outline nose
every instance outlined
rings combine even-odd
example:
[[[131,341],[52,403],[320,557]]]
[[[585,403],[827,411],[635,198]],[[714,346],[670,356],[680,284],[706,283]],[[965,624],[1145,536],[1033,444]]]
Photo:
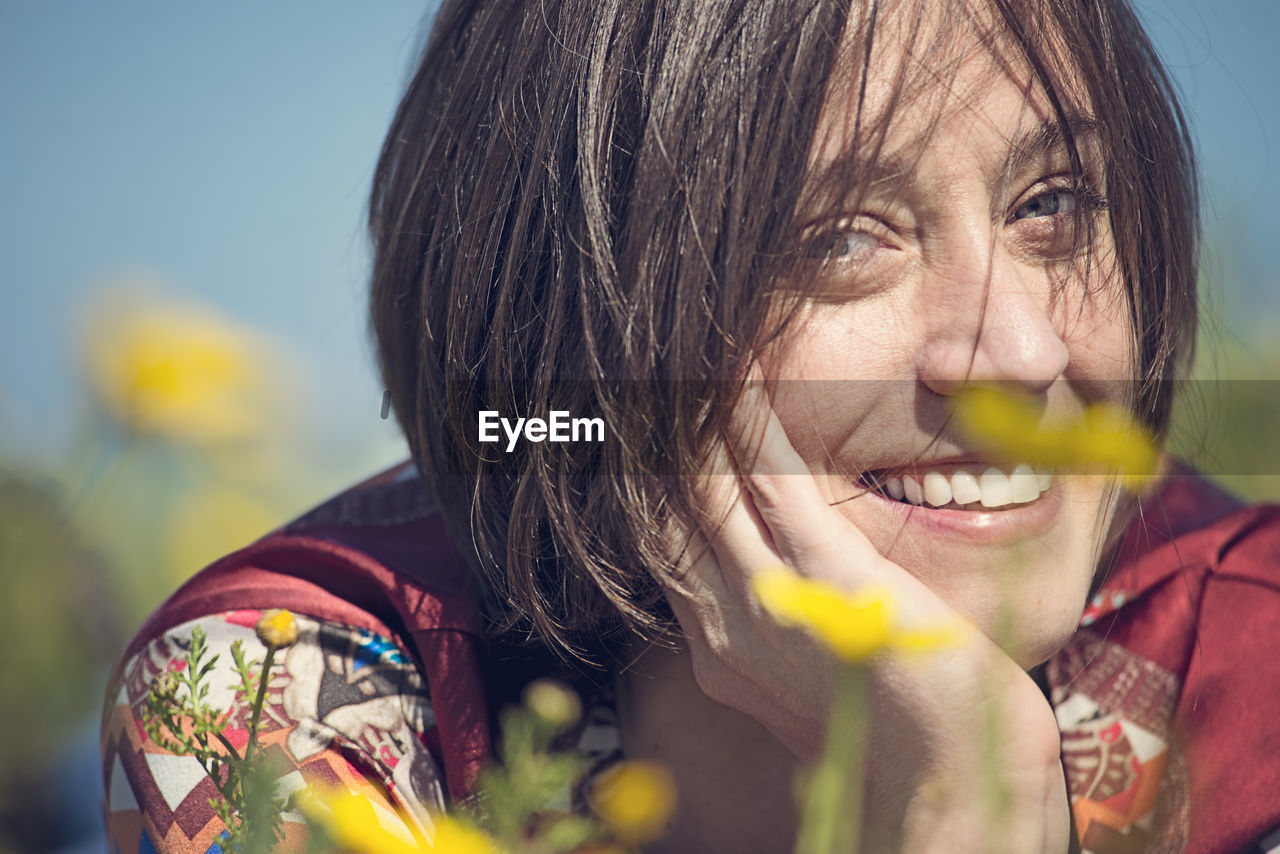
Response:
[[[989,240],[978,244],[984,251],[970,252],[968,257],[939,270],[922,295],[934,305],[923,313],[927,330],[919,353],[918,376],[934,392],[950,396],[967,383],[998,383],[1035,396],[1044,393],[1066,369],[1070,352],[1053,314],[1048,283],[1022,269],[1018,263],[998,246],[991,247]]]

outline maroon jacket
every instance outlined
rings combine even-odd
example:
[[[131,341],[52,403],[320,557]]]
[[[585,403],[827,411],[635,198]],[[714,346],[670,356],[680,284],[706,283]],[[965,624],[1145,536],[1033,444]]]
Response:
[[[1079,632],[1044,669],[1063,736],[1063,754],[1082,848],[1097,853],[1155,850],[1214,852],[1251,850],[1280,823],[1280,506],[1245,507],[1204,480],[1181,470],[1146,500],[1117,551],[1118,560],[1084,614]],[[284,608],[396,638],[412,656],[430,688],[438,738],[432,742],[453,799],[468,796],[491,746],[495,648],[485,636],[475,579],[406,463],[343,493],[309,514],[199,572],[150,617],[129,647],[125,659],[167,628],[213,612],[250,608]],[[530,655],[529,671],[543,666],[545,659]]]

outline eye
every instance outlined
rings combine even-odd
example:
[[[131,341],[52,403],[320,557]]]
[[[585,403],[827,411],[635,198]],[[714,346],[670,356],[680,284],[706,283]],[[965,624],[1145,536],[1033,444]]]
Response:
[[[806,248],[806,255],[817,260],[826,261],[846,260],[859,256],[877,248],[881,242],[875,236],[863,231],[836,231],[819,235],[809,242]]]
[[[813,225],[806,229],[800,241],[801,251],[804,257],[825,264],[836,262],[853,263],[861,262],[871,252],[885,245],[883,237],[887,228],[876,218],[865,214],[851,217],[845,217],[822,224]]]
[[[1042,193],[1030,199],[1019,206],[1013,212],[1012,219],[1027,219],[1043,217],[1072,212],[1077,205],[1076,193],[1068,190],[1054,190]]]

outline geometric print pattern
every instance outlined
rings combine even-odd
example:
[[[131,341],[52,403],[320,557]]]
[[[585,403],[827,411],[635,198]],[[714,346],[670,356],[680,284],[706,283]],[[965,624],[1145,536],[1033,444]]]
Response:
[[[308,784],[339,785],[368,797],[381,821],[391,832],[411,839],[408,827],[429,832],[432,814],[444,807],[443,778],[428,746],[434,722],[424,683],[415,666],[391,640],[365,630],[299,617],[299,643],[278,651],[260,725],[260,744],[286,771],[277,788],[283,797]],[[239,639],[248,658],[262,659],[266,651],[254,633],[259,611],[234,611],[201,618],[175,627],[153,640],[122,666],[107,696],[103,728],[104,811],[112,852],[219,852],[224,827],[209,803],[218,792],[195,757],[172,755],[151,741],[143,728],[143,708],[152,680],[159,672],[184,668],[192,630],[199,625],[207,634],[209,651],[220,656],[205,683],[211,686],[207,702],[216,709],[231,709],[225,736],[239,750],[247,741],[247,709],[234,703],[231,644]],[[305,835],[300,816],[285,814],[285,850],[302,846]]]
[[[299,630],[298,642],[277,652],[261,722],[260,744],[287,770],[276,786],[282,798],[309,784],[344,787],[369,799],[382,826],[411,842],[412,830],[429,834],[433,818],[448,804],[435,721],[425,681],[413,662],[393,640],[361,628],[295,615]],[[105,790],[104,812],[112,854],[220,854],[225,829],[208,801],[218,794],[195,757],[173,755],[151,741],[143,728],[143,707],[152,680],[159,673],[184,667],[193,628],[200,627],[206,633],[208,651],[220,657],[209,678],[209,706],[233,710],[225,733],[237,750],[247,742],[247,706],[235,706],[230,648],[239,639],[247,658],[261,660],[266,652],[253,630],[262,612],[243,609],[209,616],[177,625],[149,643],[121,666],[104,710],[102,753]],[[547,805],[548,810],[585,810],[584,792],[591,777],[622,756],[611,682],[607,682],[585,694],[583,719],[560,743],[563,748],[576,750],[589,760],[589,770]],[[285,814],[283,851],[303,850],[306,839],[301,815]]]
[[[1173,673],[1089,628],[1079,628],[1068,644],[1047,665],[1047,678],[1062,740],[1062,755],[1081,854],[1146,854],[1183,852],[1190,836],[1190,773],[1169,729],[1182,686]],[[1096,623],[1098,618],[1125,605],[1128,596],[1106,591],[1095,598],[1081,623],[1083,627]],[[1280,828],[1276,828],[1239,854],[1280,854]]]
[[[1051,694],[1062,738],[1062,753],[1077,831],[1083,854],[1125,854],[1136,851],[1182,851],[1189,837],[1188,775],[1179,753],[1171,748],[1168,728],[1180,690],[1179,680],[1171,672],[1088,629],[1081,629],[1048,666]]]

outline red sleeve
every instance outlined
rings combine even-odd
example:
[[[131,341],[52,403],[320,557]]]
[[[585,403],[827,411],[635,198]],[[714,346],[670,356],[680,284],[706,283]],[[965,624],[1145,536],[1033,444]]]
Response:
[[[1240,851],[1280,825],[1280,508],[1264,508],[1253,524],[1225,547],[1200,596],[1197,631],[1176,713],[1176,737],[1184,749],[1191,778],[1191,828],[1197,851]]]

